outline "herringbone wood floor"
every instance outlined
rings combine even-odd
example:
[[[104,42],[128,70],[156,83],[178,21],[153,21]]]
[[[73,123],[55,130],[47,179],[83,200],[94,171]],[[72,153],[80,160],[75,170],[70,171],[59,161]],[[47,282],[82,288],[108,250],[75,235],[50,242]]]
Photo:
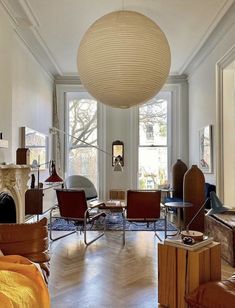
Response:
[[[154,307],[158,307],[157,288],[157,247],[158,239],[154,236],[153,232],[126,232],[126,244],[124,248],[122,245],[122,232],[115,232],[109,231],[99,240],[87,247],[84,245],[82,235],[78,234],[74,234],[51,244],[51,273],[49,285],[51,298],[52,308],[94,308],[100,308],[139,307],[143,308]],[[234,270],[223,262],[223,277],[229,277]],[[93,236],[96,232],[90,232],[88,236]]]

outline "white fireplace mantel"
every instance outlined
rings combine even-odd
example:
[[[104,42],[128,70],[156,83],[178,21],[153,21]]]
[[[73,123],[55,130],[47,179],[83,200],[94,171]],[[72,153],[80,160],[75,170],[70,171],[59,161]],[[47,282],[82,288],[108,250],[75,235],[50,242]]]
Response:
[[[9,193],[13,199],[15,203],[16,209],[16,223],[23,223],[25,220],[25,193],[28,188],[27,184],[29,180],[30,176],[30,165],[21,165],[9,164],[7,165],[0,165],[0,193],[3,192]]]

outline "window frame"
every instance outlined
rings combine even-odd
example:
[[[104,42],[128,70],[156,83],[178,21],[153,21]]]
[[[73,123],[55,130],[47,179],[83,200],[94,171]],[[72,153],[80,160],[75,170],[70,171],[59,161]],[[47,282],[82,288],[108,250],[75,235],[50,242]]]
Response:
[[[172,102],[173,98],[172,91],[168,90],[162,90],[153,98],[156,99],[166,99],[167,101],[167,141],[166,145],[153,144],[145,145],[140,145],[140,135],[139,137],[140,123],[139,110],[143,105],[148,104],[151,100],[140,106],[138,106],[137,111],[137,157],[138,155],[137,164],[137,186],[138,190],[140,188],[139,177],[139,149],[142,148],[167,148],[167,184],[171,182],[170,176],[171,162],[172,152],[171,154],[172,146]]]
[[[101,119],[100,120],[101,114],[101,104],[95,99],[83,88],[82,89],[78,89],[73,91],[69,91],[69,90],[64,93],[64,129],[66,133],[67,134],[69,133],[69,100],[74,99],[80,99],[85,98],[95,100],[97,101],[97,142],[95,146],[97,147],[101,147],[100,144],[100,135],[99,131]],[[68,154],[70,149],[69,144],[69,136],[64,134],[64,163],[65,177],[67,178],[69,174],[68,173],[69,167],[68,169],[69,163],[69,156]],[[98,195],[100,192],[100,172],[101,168],[100,163],[101,158],[100,157],[100,152],[101,151],[97,150],[97,158],[96,175],[96,179]],[[90,148],[92,147],[85,144],[82,145],[78,147],[83,148]],[[68,93],[71,96],[68,100]],[[71,97],[74,96],[74,98]]]

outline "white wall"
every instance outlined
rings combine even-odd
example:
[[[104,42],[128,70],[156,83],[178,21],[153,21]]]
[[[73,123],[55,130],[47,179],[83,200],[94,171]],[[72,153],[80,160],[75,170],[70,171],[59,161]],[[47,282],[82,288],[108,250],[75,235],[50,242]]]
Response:
[[[123,141],[124,145],[124,163],[123,172],[117,172],[113,171],[112,163],[106,166],[107,174],[107,179],[106,186],[107,192],[111,189],[123,189],[125,190],[131,187],[131,179],[132,173],[130,160],[133,159],[129,156],[132,156],[134,160],[136,158],[131,155],[131,151],[130,144],[131,144],[130,139],[135,137],[132,134],[131,109],[122,109],[107,107],[106,118],[106,124],[107,134],[106,132],[107,140],[107,148],[109,153],[112,153],[112,143],[117,140]]]
[[[0,94],[0,130],[3,134],[3,138],[11,141],[11,132],[12,132],[11,124],[12,104],[11,106],[12,98],[12,71],[11,69],[12,65],[11,61],[12,57],[12,51],[11,44],[14,34],[11,30],[10,26],[0,7]],[[11,142],[9,144],[9,149],[0,149],[0,163],[4,161],[10,161],[8,160],[11,156]]]
[[[230,9],[228,13],[212,34],[211,40],[209,39],[206,46],[204,47],[205,55],[203,59],[201,58],[193,68],[190,73],[188,83],[189,81],[189,161],[190,165],[199,163],[199,129],[209,124],[213,124],[213,165],[214,165],[212,174],[205,174],[206,181],[212,183],[216,184],[216,172],[215,168],[216,158],[216,147],[215,143],[216,125],[216,63],[235,43],[235,26],[234,22],[235,14],[235,4]],[[226,25],[226,19],[230,21]]]
[[[4,161],[8,163],[15,162],[15,158],[16,148],[21,147],[20,132],[20,126],[27,126],[44,133],[48,135],[48,129],[52,124],[52,100],[53,82],[40,66],[13,29],[6,15],[0,5],[0,94],[0,132],[3,132],[4,138],[9,140],[9,149],[0,149],[0,163]]]

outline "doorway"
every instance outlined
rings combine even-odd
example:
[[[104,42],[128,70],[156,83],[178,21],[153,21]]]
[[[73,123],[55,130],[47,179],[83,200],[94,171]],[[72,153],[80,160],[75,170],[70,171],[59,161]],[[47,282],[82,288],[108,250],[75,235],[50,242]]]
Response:
[[[235,46],[234,46],[217,64],[217,87],[218,91],[217,100],[217,148],[216,152],[217,160],[217,191],[219,196],[225,205],[232,208],[235,197],[235,154],[235,142],[234,138],[235,134]]]

